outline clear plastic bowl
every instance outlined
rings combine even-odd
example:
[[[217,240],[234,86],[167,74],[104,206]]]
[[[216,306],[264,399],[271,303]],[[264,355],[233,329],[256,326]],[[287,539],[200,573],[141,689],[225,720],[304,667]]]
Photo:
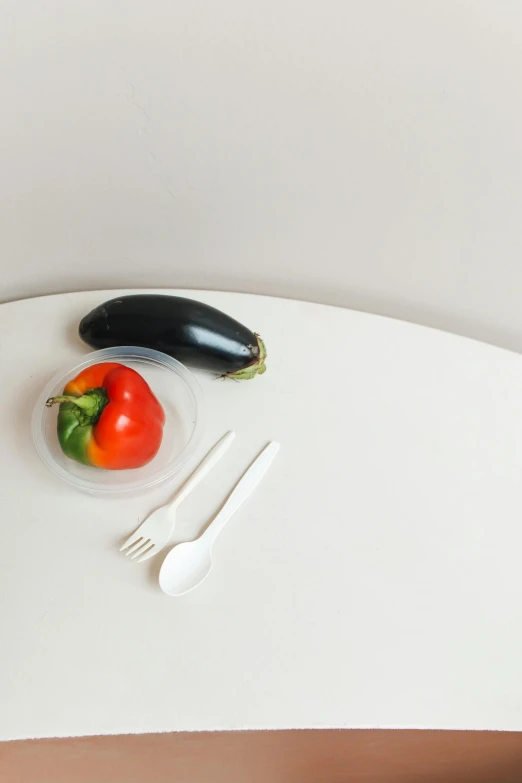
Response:
[[[39,397],[32,417],[32,431],[36,448],[42,460],[53,473],[74,487],[90,493],[116,496],[125,493],[136,493],[153,487],[175,474],[189,459],[196,449],[202,426],[202,392],[194,376],[177,360],[158,351],[137,347],[114,347],[88,353],[77,363],[65,368],[51,379]],[[83,465],[67,457],[61,449],[57,435],[57,406],[46,408],[45,403],[48,398],[62,393],[64,386],[84,369],[97,363],[110,361],[121,363],[134,369],[144,377],[164,408],[166,419],[161,447],[155,458],[145,466],[131,470],[107,470]]]

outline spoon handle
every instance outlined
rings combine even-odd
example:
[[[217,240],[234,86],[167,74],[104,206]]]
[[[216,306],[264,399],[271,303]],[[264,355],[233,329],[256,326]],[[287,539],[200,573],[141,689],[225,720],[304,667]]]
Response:
[[[273,441],[267,445],[256,459],[243,475],[229,496],[224,505],[199,539],[205,539],[210,548],[220,532],[230,518],[250,495],[263,477],[279,449],[279,443]]]

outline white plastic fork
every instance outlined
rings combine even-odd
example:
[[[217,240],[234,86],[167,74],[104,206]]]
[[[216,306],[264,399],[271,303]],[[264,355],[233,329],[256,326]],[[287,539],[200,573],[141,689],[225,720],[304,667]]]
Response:
[[[146,519],[120,548],[131,559],[138,558],[136,562],[142,562],[158,553],[169,541],[175,526],[175,511],[181,503],[219,460],[228,449],[235,437],[235,433],[230,431],[221,438],[209,452],[189,478],[180,488],[171,502],[151,513]]]

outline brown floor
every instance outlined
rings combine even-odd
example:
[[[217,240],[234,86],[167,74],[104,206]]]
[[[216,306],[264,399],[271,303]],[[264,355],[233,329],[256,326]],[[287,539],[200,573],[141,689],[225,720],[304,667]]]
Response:
[[[522,783],[522,733],[352,730],[346,731],[311,731],[189,733],[43,740],[0,743],[0,782],[5,783],[448,783]]]

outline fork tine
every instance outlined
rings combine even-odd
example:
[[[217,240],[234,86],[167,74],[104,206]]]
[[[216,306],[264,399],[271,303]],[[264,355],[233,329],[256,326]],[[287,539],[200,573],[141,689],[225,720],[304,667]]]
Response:
[[[144,552],[151,544],[150,539],[146,539],[141,542],[132,549],[128,551],[127,555],[129,559],[133,559]]]
[[[120,552],[136,543],[142,536],[139,535],[139,527],[127,540],[120,548]]]
[[[145,539],[142,537],[140,537],[137,542],[126,550],[125,555],[129,556],[135,553],[145,545],[151,541],[149,539]]]
[[[142,562],[155,555],[159,551],[159,547],[153,545],[142,551],[136,562]],[[132,559],[137,555],[135,555],[130,559]]]

